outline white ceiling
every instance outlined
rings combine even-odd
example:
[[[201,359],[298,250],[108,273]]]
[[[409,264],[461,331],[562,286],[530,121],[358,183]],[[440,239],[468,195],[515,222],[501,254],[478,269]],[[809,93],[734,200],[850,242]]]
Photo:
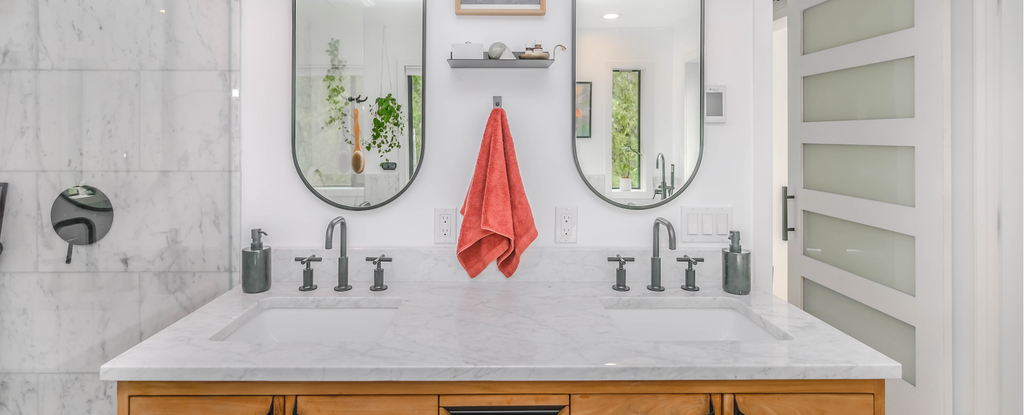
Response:
[[[640,27],[672,27],[681,21],[689,21],[700,13],[700,0],[577,0],[577,28],[617,28]],[[603,19],[604,14],[617,13],[622,16],[614,20]]]

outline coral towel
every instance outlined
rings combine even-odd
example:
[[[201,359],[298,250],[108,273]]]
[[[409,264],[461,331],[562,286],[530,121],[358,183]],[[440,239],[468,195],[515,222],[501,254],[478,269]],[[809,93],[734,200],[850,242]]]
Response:
[[[463,220],[457,250],[458,259],[471,277],[476,277],[494,260],[498,260],[498,268],[506,277],[510,277],[518,267],[522,253],[539,236],[521,179],[514,146],[505,111],[497,107],[491,113],[482,142],[473,178],[462,209]]]

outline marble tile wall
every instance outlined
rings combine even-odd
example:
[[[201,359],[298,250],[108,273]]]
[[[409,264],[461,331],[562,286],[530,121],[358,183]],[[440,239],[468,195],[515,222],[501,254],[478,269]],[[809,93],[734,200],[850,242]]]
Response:
[[[116,384],[98,380],[99,365],[227,291],[237,270],[238,233],[239,134],[239,98],[232,93],[239,83],[240,0],[135,1],[131,0],[0,0],[0,182],[10,183],[2,240],[5,249],[0,258],[0,414],[115,414]],[[76,184],[90,184],[107,193],[115,208],[114,226],[100,243],[74,248],[73,264],[64,264],[67,245],[53,233],[49,217],[51,203],[61,190]]]

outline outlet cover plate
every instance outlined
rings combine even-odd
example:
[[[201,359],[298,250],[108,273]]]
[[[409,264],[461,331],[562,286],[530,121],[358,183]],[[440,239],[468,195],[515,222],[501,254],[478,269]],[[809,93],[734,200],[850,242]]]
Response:
[[[728,235],[730,230],[734,230],[733,225],[733,208],[728,206],[681,206],[681,228],[677,233],[677,242],[728,242]]]
[[[578,219],[578,207],[556,207],[555,230],[555,243],[577,243]]]
[[[434,223],[434,244],[456,244],[458,240],[458,214],[457,209],[451,208],[435,208],[433,217]]]

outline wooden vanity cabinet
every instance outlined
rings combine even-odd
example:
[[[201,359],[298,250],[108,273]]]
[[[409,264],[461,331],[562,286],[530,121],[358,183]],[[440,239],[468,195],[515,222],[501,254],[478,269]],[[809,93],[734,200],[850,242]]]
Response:
[[[634,414],[657,415],[707,415],[711,413],[712,395],[708,394],[604,394],[600,395],[573,395],[571,403],[571,415],[619,415]]]
[[[726,394],[724,398],[724,415],[778,415],[782,414],[791,415],[871,415],[875,414],[875,400],[873,395],[869,394],[738,394],[734,395]]]
[[[184,413],[206,413],[227,415],[452,415],[444,408],[492,406],[563,406],[558,415],[753,415],[884,415],[885,380],[720,380],[716,381],[671,381],[489,382],[125,382],[118,382],[118,415],[176,415]]]
[[[261,396],[135,396],[129,398],[130,413],[141,415],[173,415],[205,413],[223,415],[284,415],[284,397]]]
[[[390,415],[394,414],[413,415],[438,415],[438,397],[434,395],[377,396],[371,395],[363,395],[361,396],[306,396],[288,397],[288,401],[297,400],[296,404],[286,405],[286,409],[291,408],[286,415],[296,414],[301,415]]]

